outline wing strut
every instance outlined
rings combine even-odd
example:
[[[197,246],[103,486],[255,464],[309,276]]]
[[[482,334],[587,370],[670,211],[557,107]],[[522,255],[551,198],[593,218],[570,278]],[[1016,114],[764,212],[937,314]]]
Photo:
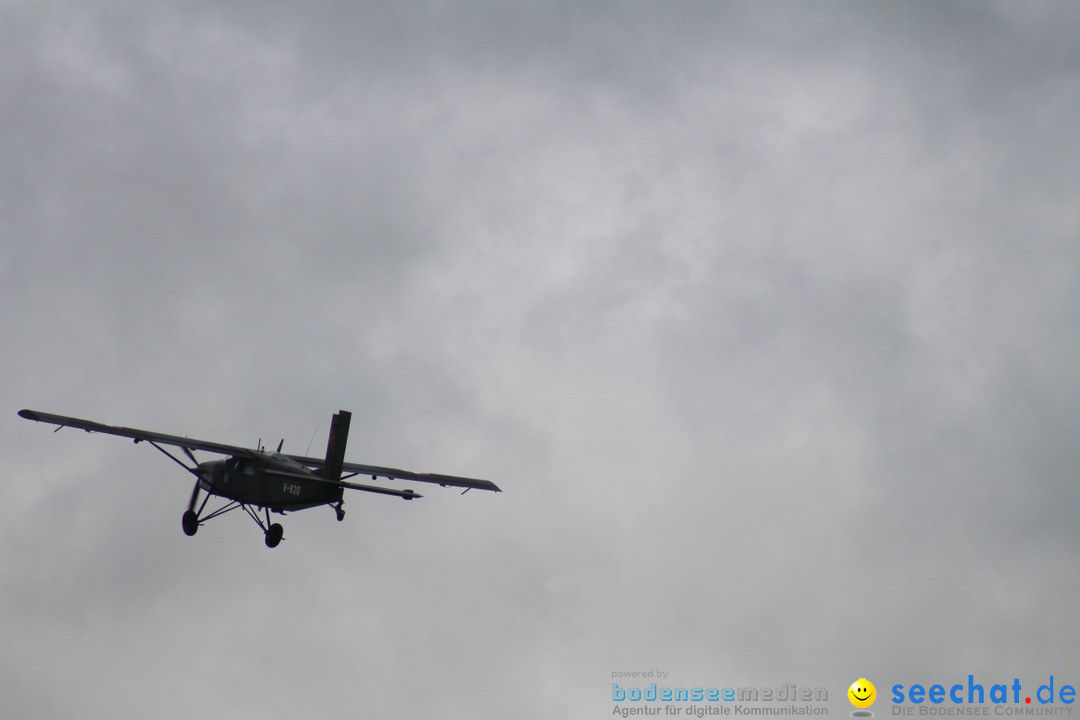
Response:
[[[148,442],[154,447],[171,459],[180,466],[190,473],[199,476],[197,468],[198,463],[195,462],[196,468],[191,468],[186,465],[171,453],[159,445],[153,440],[147,439],[146,442]],[[195,459],[189,449],[185,447],[184,450],[194,463]],[[139,440],[134,441],[139,443]]]

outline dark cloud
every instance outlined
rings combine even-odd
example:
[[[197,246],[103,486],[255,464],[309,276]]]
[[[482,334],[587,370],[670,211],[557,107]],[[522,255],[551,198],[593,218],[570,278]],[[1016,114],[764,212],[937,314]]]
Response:
[[[47,716],[169,717],[201,706],[234,716],[607,714],[610,672],[663,665],[677,682],[826,685],[836,696],[857,676],[906,683],[975,674],[1064,678],[1077,661],[1068,600],[1076,595],[1075,446],[1078,389],[1075,112],[1078,69],[1071,10],[1052,4],[869,5],[757,3],[577,6],[197,4],[82,9],[40,4],[9,5],[0,24],[0,270],[7,410],[0,439],[6,461],[3,695],[12,709]],[[153,449],[68,430],[55,435],[14,415],[26,406],[244,445],[283,437],[292,451],[319,453],[331,411],[353,409],[350,459],[495,478],[503,495],[428,490],[420,503],[352,496],[345,524],[318,510],[288,516],[283,546],[268,553],[251,522],[229,517],[185,539],[178,520],[191,488]]]

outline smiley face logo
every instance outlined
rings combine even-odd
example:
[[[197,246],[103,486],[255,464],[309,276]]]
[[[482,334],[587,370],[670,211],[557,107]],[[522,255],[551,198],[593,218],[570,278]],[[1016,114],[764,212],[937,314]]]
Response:
[[[872,683],[864,678],[860,678],[851,685],[848,690],[848,697],[853,706],[857,708],[867,708],[872,705],[876,697],[876,688]]]

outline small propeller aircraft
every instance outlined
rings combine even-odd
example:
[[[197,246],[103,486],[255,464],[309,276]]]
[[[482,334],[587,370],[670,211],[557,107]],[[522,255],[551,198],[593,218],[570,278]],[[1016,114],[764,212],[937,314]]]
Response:
[[[280,442],[276,452],[267,453],[263,448],[252,449],[131,428],[112,426],[88,420],[23,409],[17,414],[25,419],[57,425],[55,432],[67,427],[131,438],[136,443],[147,442],[196,477],[188,508],[182,515],[182,529],[187,536],[194,536],[201,525],[234,509],[243,509],[262,529],[267,547],[276,547],[283,538],[282,524],[271,523],[270,512],[279,514],[326,505],[334,508],[338,521],[344,520],[343,497],[345,488],[394,496],[410,500],[422,496],[410,490],[347,482],[349,478],[361,475],[390,480],[399,479],[437,484],[444,487],[458,487],[487,490],[499,492],[500,488],[490,481],[449,475],[421,473],[343,461],[352,413],[340,411],[332,417],[325,459],[283,454]],[[226,459],[199,463],[192,451],[200,451],[225,455]],[[204,514],[211,496],[225,499],[225,505]],[[163,446],[179,447],[193,465],[188,465]],[[205,493],[200,504],[200,492]]]

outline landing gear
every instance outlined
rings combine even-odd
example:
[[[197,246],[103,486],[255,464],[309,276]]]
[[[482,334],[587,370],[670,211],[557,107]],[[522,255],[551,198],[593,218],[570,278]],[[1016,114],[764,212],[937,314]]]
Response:
[[[275,523],[270,525],[265,534],[265,543],[268,548],[275,548],[281,541],[283,537],[283,528],[281,524]]]
[[[252,518],[264,533],[266,547],[272,548],[277,547],[283,539],[284,532],[281,523],[270,523],[270,509],[266,507],[249,505],[235,500],[228,502],[223,506],[204,515],[203,511],[210,496],[209,492],[201,505],[196,509],[199,485],[196,485],[189,508],[182,516],[182,527],[186,536],[194,536],[200,525],[210,520],[237,509],[241,509]]]
[[[343,521],[345,516],[345,512],[342,506],[342,502],[340,502],[333,506],[335,510],[337,519],[339,522]]]
[[[189,502],[189,506],[182,516],[182,527],[185,534],[190,537],[195,535],[202,521],[200,515],[205,507],[210,496],[209,491],[200,506],[198,502],[200,490],[200,485],[204,477],[199,474],[199,469],[187,469],[197,477]],[[208,519],[214,515],[212,514],[205,519]]]
[[[193,510],[187,510],[182,517],[182,527],[185,534],[190,537],[196,534],[199,524],[199,519],[197,513]]]

